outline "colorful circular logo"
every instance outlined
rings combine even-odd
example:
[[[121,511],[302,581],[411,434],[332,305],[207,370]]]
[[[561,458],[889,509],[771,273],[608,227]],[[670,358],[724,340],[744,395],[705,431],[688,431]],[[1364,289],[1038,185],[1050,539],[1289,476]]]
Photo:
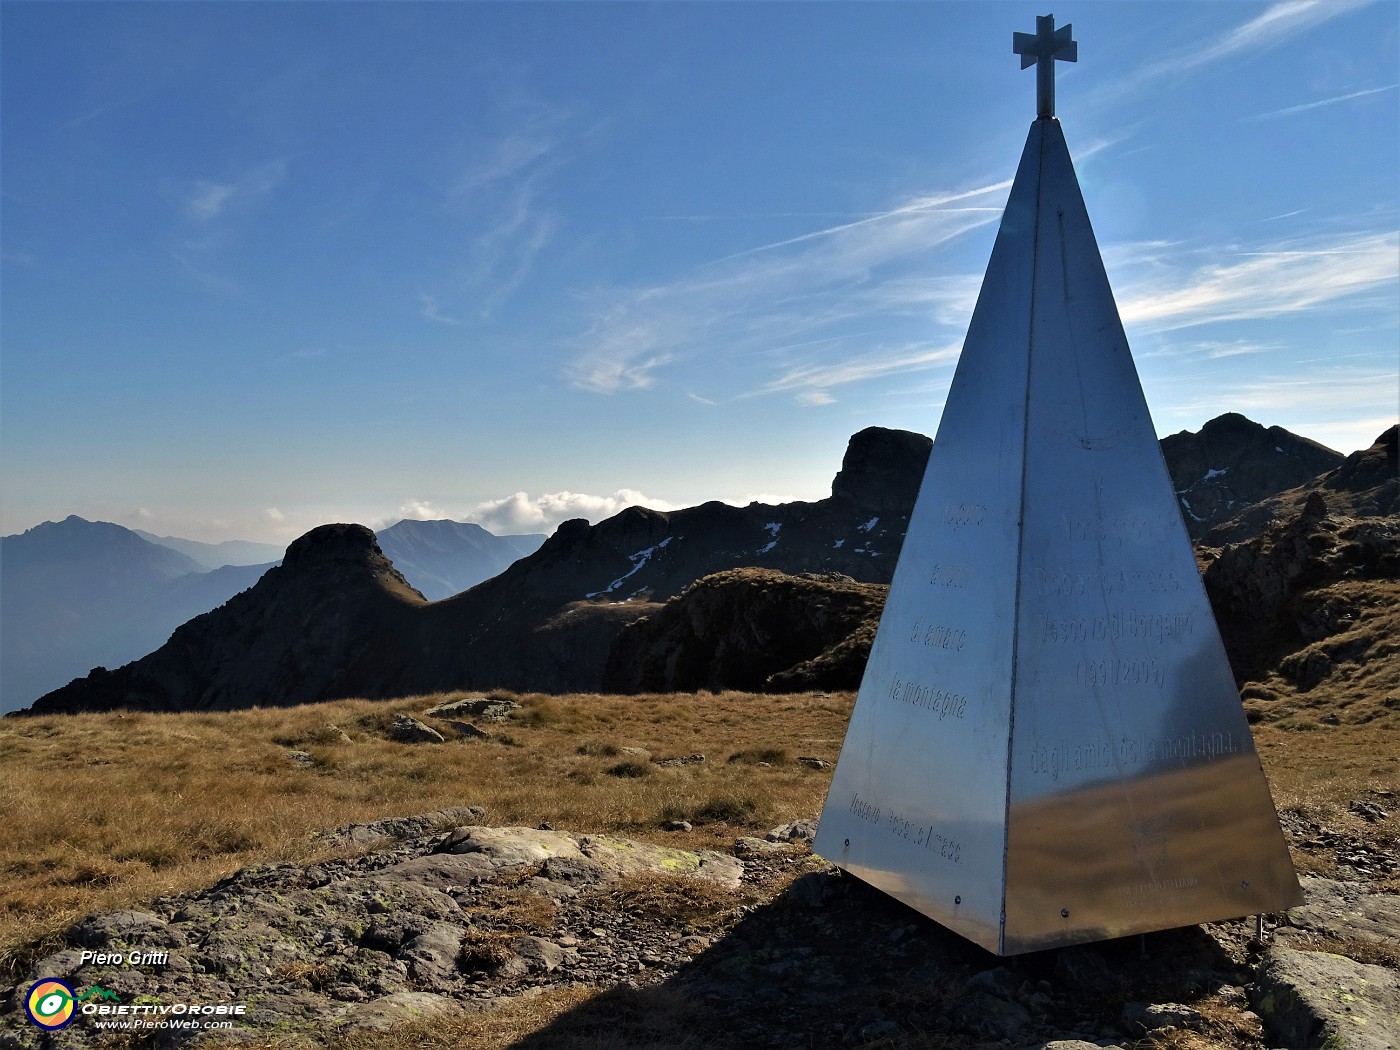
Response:
[[[73,1020],[75,1012],[75,998],[72,989],[64,982],[54,979],[43,979],[31,986],[26,999],[26,1011],[29,1018],[36,1026],[48,1030],[55,1030],[66,1026]]]

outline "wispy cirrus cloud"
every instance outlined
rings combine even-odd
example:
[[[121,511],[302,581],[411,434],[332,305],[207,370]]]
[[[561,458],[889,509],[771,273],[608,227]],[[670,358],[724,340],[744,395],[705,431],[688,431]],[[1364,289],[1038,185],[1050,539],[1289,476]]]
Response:
[[[904,372],[917,371],[938,365],[955,363],[963,345],[960,341],[937,347],[919,344],[861,354],[849,360],[826,364],[799,366],[788,370],[767,383],[759,392],[764,393],[795,391],[798,402],[807,405],[829,404],[836,400],[830,392],[832,388]]]
[[[1293,36],[1365,4],[1369,0],[1291,0],[1274,4],[1262,13],[1211,42],[1201,41],[1194,46],[1143,67],[1138,74],[1138,79],[1149,79],[1168,74],[1177,74],[1222,60],[1243,53],[1257,52],[1274,46]]]
[[[553,241],[559,220],[547,203],[549,187],[566,163],[564,149],[569,113],[536,107],[522,124],[491,140],[474,144],[457,178],[445,189],[446,208],[462,223],[462,250],[443,284],[470,298],[475,313],[489,315],[507,301],[528,279],[539,255]],[[422,312],[429,320],[444,320],[434,301],[433,314]]]
[[[1125,324],[1140,331],[1165,331],[1219,322],[1270,317],[1323,307],[1369,293],[1378,294],[1393,302],[1394,285],[1400,278],[1400,234],[1385,232],[1319,239],[1306,244],[1290,243],[1226,251],[1202,263],[1188,257],[1174,260],[1160,255],[1153,259],[1153,274],[1128,285],[1119,296],[1120,314]]]
[[[198,224],[208,224],[219,218],[235,203],[242,200],[264,196],[276,188],[286,177],[287,165],[286,160],[274,160],[248,170],[230,180],[196,179],[188,185],[182,200],[181,209],[185,218]]]
[[[455,318],[446,315],[442,313],[436,297],[427,293],[419,293],[418,298],[420,315],[428,320],[443,324],[454,326],[459,326],[463,323]]]
[[[909,197],[878,213],[754,246],[700,266],[670,283],[594,292],[586,298],[593,314],[587,330],[572,342],[573,355],[564,376],[577,387],[602,394],[654,386],[670,366],[694,365],[709,378],[722,372],[741,388],[723,391],[724,395],[790,392],[806,405],[829,403],[827,387],[902,370],[926,368],[946,360],[925,348],[879,352],[881,346],[906,347],[911,323],[926,334],[931,324],[964,323],[976,293],[976,278],[938,276],[939,248],[998,219],[1009,182],[1003,181],[966,190]]]
[[[1307,103],[1281,108],[1241,119],[1245,121],[1258,121],[1289,116],[1359,99],[1365,98],[1400,89],[1400,83],[1373,88],[1355,91]]]

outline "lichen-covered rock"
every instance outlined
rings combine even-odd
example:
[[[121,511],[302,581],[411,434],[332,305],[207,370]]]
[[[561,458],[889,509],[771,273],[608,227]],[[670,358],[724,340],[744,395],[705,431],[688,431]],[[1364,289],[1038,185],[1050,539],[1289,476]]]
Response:
[[[1400,1045],[1400,975],[1383,967],[1359,963],[1342,956],[1275,947],[1270,950],[1257,978],[1253,1004],[1273,1042],[1297,1050],[1318,1050],[1323,1047],[1345,1047],[1349,1050],[1393,1050]]]
[[[1400,944],[1400,895],[1373,891],[1367,884],[1304,876],[1300,880],[1306,903],[1288,912],[1287,919],[1290,926],[1338,938],[1366,940],[1387,944]]]
[[[403,991],[390,994],[351,1008],[345,1013],[343,1023],[346,1029],[368,1031],[388,1031],[408,1021],[447,1017],[460,1012],[460,1008],[452,1000],[433,993],[417,991]]]

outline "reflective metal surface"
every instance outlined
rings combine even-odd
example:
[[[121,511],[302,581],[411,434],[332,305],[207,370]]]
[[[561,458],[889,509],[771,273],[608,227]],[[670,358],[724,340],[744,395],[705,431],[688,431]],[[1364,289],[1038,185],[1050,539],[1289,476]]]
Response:
[[[1299,902],[1297,883],[1161,455],[1058,122],[1033,123],[956,373],[820,825],[816,852],[990,950],[1008,954],[1284,908]]]

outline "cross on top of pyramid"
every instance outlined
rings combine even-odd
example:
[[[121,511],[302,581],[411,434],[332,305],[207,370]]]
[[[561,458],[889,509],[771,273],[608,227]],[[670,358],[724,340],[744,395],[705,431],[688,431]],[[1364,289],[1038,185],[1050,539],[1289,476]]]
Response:
[[[1037,114],[1039,118],[1054,117],[1054,59],[1077,62],[1077,42],[1071,39],[1072,24],[1068,24],[1057,30],[1054,24],[1054,14],[1036,17],[1036,34],[1013,33],[1013,52],[1022,56],[1021,68],[1025,69],[1033,63],[1037,65]]]

